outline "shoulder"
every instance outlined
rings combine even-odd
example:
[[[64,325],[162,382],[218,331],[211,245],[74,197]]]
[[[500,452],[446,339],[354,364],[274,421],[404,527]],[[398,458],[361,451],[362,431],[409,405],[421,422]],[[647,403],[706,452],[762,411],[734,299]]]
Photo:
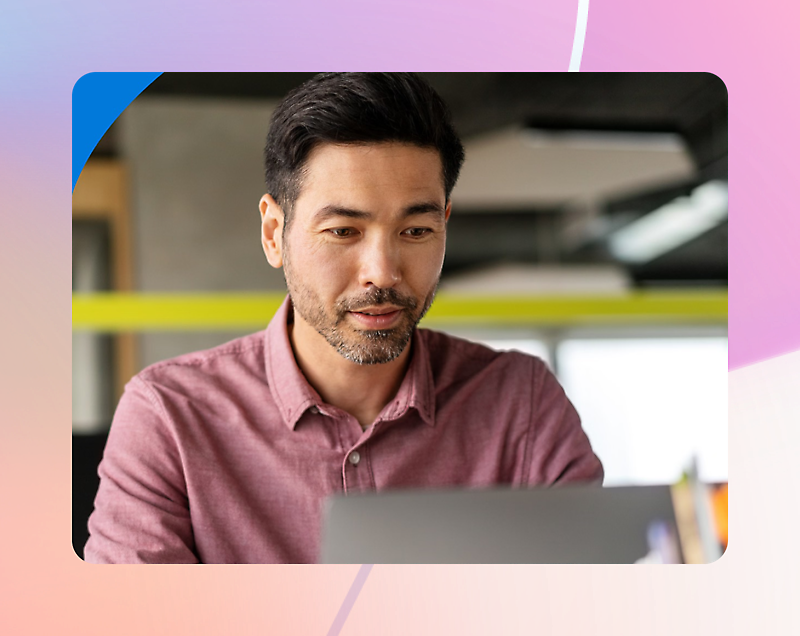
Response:
[[[546,371],[546,365],[540,358],[517,351],[498,351],[484,345],[440,332],[426,329],[418,329],[419,333],[428,353],[432,373],[436,378],[468,379],[478,374],[483,375],[487,373],[503,378],[512,378],[516,381],[531,380],[533,375],[537,375]]]
[[[147,367],[134,377],[133,382],[154,386],[164,386],[176,389],[180,387],[196,389],[198,384],[209,383],[219,387],[228,378],[232,379],[248,377],[264,378],[264,332],[262,331],[233,340],[213,348],[189,353],[173,358],[158,362]]]
[[[137,432],[147,431],[149,437],[159,433],[165,439],[183,435],[182,430],[207,431],[237,420],[241,413],[257,412],[259,401],[262,405],[270,387],[266,378],[264,356],[264,332],[240,338],[210,349],[186,354],[148,366],[129,381],[117,407],[110,431],[118,436],[125,430]]]
[[[544,364],[542,360],[534,356],[514,350],[500,351],[491,348],[483,344],[468,340],[445,333],[427,329],[418,329],[421,338],[424,342],[432,357],[445,361],[455,361],[474,360],[484,363],[499,360],[509,364],[529,363],[533,361]]]

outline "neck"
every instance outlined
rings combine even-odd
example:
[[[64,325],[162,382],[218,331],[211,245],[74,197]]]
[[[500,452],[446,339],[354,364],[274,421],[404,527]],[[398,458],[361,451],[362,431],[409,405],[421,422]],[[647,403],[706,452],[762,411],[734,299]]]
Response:
[[[309,383],[320,395],[324,401],[354,416],[364,429],[371,425],[385,406],[395,397],[405,375],[410,359],[411,344],[393,361],[381,364],[364,365],[353,362],[343,357],[316,331],[295,314],[295,323],[288,325],[289,337],[297,364]]]

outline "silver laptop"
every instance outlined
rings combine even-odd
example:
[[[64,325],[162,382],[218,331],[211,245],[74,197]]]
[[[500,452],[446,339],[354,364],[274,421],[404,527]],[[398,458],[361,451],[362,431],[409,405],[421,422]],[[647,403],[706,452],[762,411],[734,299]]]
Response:
[[[425,563],[444,564],[463,563],[510,564],[514,563],[583,564],[653,562],[682,562],[669,486],[625,487],[604,488],[584,485],[541,489],[514,489],[427,491],[418,490],[335,496],[327,501],[323,534],[321,563]]]

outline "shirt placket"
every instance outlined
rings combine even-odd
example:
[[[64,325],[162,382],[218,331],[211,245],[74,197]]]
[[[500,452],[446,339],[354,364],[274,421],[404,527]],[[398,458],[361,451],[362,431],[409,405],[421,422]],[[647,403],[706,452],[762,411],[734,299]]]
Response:
[[[356,419],[347,414],[345,420],[339,423],[348,431],[343,437],[345,451],[342,460],[342,469],[343,489],[345,493],[353,493],[374,491],[375,487],[370,464],[370,457],[372,448],[371,430],[361,431]]]

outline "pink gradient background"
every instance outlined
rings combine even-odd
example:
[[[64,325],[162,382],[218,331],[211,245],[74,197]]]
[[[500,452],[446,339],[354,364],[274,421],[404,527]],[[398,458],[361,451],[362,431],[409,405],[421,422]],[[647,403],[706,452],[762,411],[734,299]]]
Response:
[[[0,275],[3,288],[0,453],[2,516],[0,562],[0,634],[326,634],[357,571],[357,566],[87,566],[72,553],[70,542],[70,272],[71,240],[70,170],[71,88],[78,78],[89,71],[246,70],[567,70],[578,2],[364,2],[227,3],[142,1],[133,8],[110,2],[41,0],[7,6],[0,24],[0,118]],[[782,355],[800,349],[800,295],[797,282],[800,223],[790,175],[799,141],[794,61],[800,58],[794,30],[800,11],[787,1],[739,5],[708,0],[677,0],[659,5],[628,0],[592,0],[581,70],[683,70],[715,72],[730,91],[730,365],[730,400],[731,548],[718,564],[703,567],[375,566],[341,634],[707,634],[800,633],[800,580],[796,544],[798,475],[800,355]]]

